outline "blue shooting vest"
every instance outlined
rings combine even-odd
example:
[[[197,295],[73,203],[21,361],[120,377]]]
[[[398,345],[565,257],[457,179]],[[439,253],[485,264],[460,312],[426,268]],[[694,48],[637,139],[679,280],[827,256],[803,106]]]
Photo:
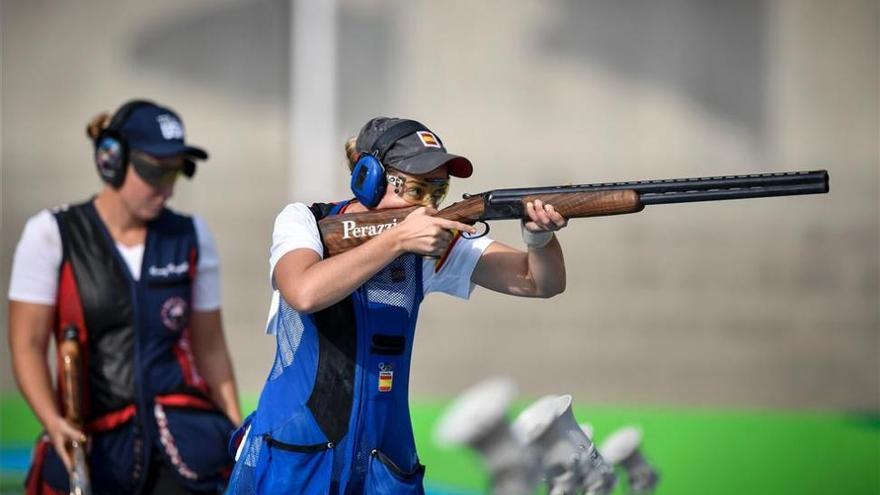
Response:
[[[408,405],[409,373],[412,345],[419,306],[422,300],[422,257],[408,253],[394,260],[344,300],[323,310],[308,315],[296,311],[281,298],[278,311],[270,321],[268,330],[275,333],[277,341],[276,357],[255,412],[246,420],[243,428],[250,428],[234,470],[227,494],[421,494],[424,469],[417,459]],[[337,213],[344,205],[315,204],[310,208],[317,219]]]

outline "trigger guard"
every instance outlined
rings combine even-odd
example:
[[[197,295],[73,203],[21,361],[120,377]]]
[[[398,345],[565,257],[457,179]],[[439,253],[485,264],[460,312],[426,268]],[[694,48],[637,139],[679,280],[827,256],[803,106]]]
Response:
[[[474,223],[476,224],[481,224],[486,228],[481,233],[475,234],[470,234],[463,232],[461,234],[464,239],[478,239],[487,235],[490,231],[490,227],[488,223],[484,221],[479,220]]]

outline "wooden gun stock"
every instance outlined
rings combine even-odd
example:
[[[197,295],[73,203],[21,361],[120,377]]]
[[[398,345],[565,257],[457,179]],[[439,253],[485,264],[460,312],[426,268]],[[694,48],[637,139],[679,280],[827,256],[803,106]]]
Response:
[[[567,218],[579,218],[640,212],[645,207],[640,203],[638,194],[632,190],[573,193],[556,193],[521,195],[516,209],[502,218],[508,219],[525,217],[525,205],[538,199],[555,207],[558,212]],[[340,254],[361,244],[402,222],[408,215],[418,207],[405,208],[336,215],[322,219],[319,223],[319,230],[328,256]],[[487,213],[483,195],[474,195],[467,198],[435,213],[435,216],[471,225],[479,221],[483,221]],[[496,214],[488,219],[503,219]]]
[[[61,342],[59,344],[59,352],[61,359],[61,372],[64,390],[64,402],[63,406],[65,419],[73,426],[80,430],[84,428],[84,421],[82,403],[82,388],[83,372],[78,329],[72,325],[64,329]],[[73,468],[70,474],[70,495],[91,495],[91,488],[88,463],[84,445],[76,439],[70,442],[68,451],[73,461]]]

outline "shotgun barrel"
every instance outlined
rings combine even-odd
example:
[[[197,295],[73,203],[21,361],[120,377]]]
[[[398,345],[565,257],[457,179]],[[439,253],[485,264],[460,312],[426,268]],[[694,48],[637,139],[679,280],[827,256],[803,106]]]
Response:
[[[581,193],[609,191],[631,190],[636,192],[642,205],[648,205],[765,197],[807,194],[820,194],[829,192],[829,176],[826,170],[772,173],[654,180],[527,188],[501,189],[479,194],[484,198],[485,208],[484,220],[496,220],[522,217],[524,213],[522,202],[523,198],[536,195]]]

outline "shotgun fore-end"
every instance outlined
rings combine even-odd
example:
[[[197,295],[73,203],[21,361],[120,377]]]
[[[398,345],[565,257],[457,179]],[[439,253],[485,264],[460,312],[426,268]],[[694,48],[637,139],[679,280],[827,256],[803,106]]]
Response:
[[[644,209],[637,192],[633,190],[618,190],[616,191],[604,191],[585,193],[572,193],[542,194],[526,196],[522,198],[522,208],[525,209],[526,203],[539,200],[546,204],[552,205],[554,209],[567,219],[635,213]]]

